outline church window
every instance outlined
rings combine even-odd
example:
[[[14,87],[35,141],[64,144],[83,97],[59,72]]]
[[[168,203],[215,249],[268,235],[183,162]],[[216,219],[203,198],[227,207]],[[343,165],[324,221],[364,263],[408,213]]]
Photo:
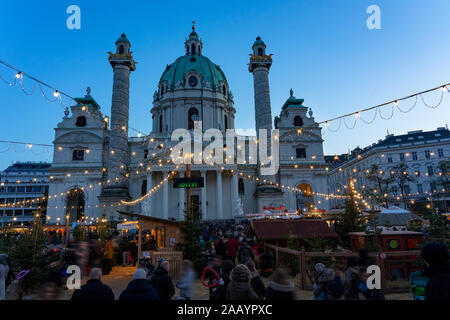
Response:
[[[239,178],[238,183],[238,192],[240,195],[244,195],[245,192],[244,187],[244,182],[242,178]]]
[[[306,158],[306,152],[305,148],[296,148],[296,157],[299,158]]]
[[[194,128],[194,122],[197,121],[198,121],[199,114],[197,109],[194,107],[193,107],[189,109],[188,114],[188,128],[189,130],[193,130]]]
[[[79,116],[76,121],[76,126],[79,127],[85,127],[86,125],[86,117],[82,116]]]
[[[197,77],[193,76],[191,76],[190,78],[189,76],[188,82],[191,87],[196,87],[198,83],[198,81]]]
[[[226,87],[224,84],[222,88],[223,90],[223,95],[227,96],[226,95]]]
[[[163,117],[164,116],[160,115],[159,122],[159,132],[162,132],[163,130]]]
[[[191,52],[192,50],[191,54],[194,55],[196,53],[196,49],[194,48],[196,48],[194,42],[191,46]]]
[[[224,125],[226,131],[228,128],[228,119],[227,115],[224,115]]]
[[[258,48],[258,56],[263,56],[263,49],[262,48]]]
[[[84,150],[73,150],[73,158],[72,156],[73,161],[83,161],[84,159]]]
[[[145,149],[144,152],[144,159],[147,159],[148,155],[148,149]]]
[[[125,46],[121,45],[119,47],[119,54],[123,54],[124,52],[124,47]]]
[[[296,116],[294,119],[294,126],[299,127],[303,126],[303,121],[301,117],[300,116]]]
[[[141,197],[145,195],[147,192],[147,181],[146,179],[142,181],[141,190]]]
[[[164,86],[162,83],[160,90],[160,95],[162,96],[164,92]]]

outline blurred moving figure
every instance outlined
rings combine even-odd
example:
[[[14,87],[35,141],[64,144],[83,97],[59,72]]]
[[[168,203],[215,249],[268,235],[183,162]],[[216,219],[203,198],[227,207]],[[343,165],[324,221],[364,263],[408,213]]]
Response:
[[[82,286],[73,293],[71,300],[78,301],[89,301],[110,300],[114,300],[114,294],[111,288],[101,282],[102,270],[98,268],[92,268],[90,271],[90,277],[86,284]]]
[[[160,300],[158,293],[155,288],[153,288],[147,279],[147,272],[143,269],[140,268],[135,271],[132,281],[128,284],[127,288],[123,291],[119,297],[119,300],[141,300],[139,301],[146,300]]]
[[[281,269],[277,269],[273,272],[271,280],[268,285],[266,291],[266,300],[274,301],[285,300],[295,300],[294,289],[294,283],[290,280],[289,276],[285,270]]]
[[[429,277],[430,279],[427,283],[425,289],[425,300],[450,300],[450,273],[448,261],[449,258],[447,246],[441,243],[428,243],[422,248],[421,255],[424,260],[425,268],[424,275]]]
[[[6,298],[6,286],[7,278],[9,274],[9,269],[10,271],[7,261],[7,254],[0,254],[0,300],[5,300]]]
[[[189,260],[184,260],[182,266],[182,274],[181,278],[176,285],[176,287],[180,289],[180,295],[179,299],[190,300],[191,300],[192,296],[193,282],[194,278],[193,263]]]
[[[245,265],[246,265],[249,270],[251,274],[251,279],[250,283],[253,289],[260,299],[264,299],[266,289],[264,284],[261,278],[257,272],[256,273],[255,263],[250,259],[248,259]]]
[[[58,288],[56,284],[52,281],[46,281],[41,285],[39,293],[39,300],[57,300],[58,294]]]

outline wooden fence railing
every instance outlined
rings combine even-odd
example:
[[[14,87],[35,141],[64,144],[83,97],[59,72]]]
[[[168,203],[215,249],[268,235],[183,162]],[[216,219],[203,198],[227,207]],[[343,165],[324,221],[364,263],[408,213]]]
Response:
[[[279,266],[279,253],[284,253],[296,256],[299,262],[300,276],[300,287],[303,291],[307,289],[307,278],[308,274],[306,261],[307,257],[341,257],[343,258],[358,257],[358,252],[306,252],[303,250],[300,251],[268,244],[264,244],[264,246],[275,251],[275,260],[276,266]],[[417,261],[412,259],[392,260],[387,258],[398,257],[403,257],[420,256],[420,250],[415,250],[411,251],[380,252],[369,252],[368,257],[375,257],[377,265],[380,267],[381,275],[381,284],[383,289],[386,290],[386,281],[387,277],[386,272],[386,262],[394,261],[397,262],[406,262]]]
[[[181,270],[183,258],[183,253],[180,251],[152,251],[150,255],[153,264],[156,268],[159,259],[163,258],[169,262],[169,275],[173,281],[178,281],[181,276]]]

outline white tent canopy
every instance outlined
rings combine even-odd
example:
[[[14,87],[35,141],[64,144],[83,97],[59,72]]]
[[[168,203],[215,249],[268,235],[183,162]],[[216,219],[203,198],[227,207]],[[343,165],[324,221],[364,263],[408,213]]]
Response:
[[[411,212],[405,209],[403,209],[397,206],[392,206],[388,208],[385,208],[381,207],[381,214],[400,214],[411,213]]]

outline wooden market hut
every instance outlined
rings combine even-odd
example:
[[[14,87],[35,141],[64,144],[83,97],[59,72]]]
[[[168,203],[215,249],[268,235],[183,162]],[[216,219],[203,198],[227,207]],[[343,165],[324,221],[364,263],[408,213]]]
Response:
[[[325,221],[314,219],[276,220],[251,220],[250,225],[247,231],[247,235],[250,236],[256,235],[257,239],[266,243],[282,247],[286,247],[287,243],[287,239],[290,235],[295,236],[301,241],[301,239],[313,239],[317,238],[328,239],[337,239],[338,235],[331,229],[329,227]]]
[[[173,249],[176,244],[182,241],[182,233],[179,226],[180,222],[176,221],[163,219],[129,212],[118,211],[120,214],[134,218],[137,218],[138,221],[137,226],[139,236],[138,247],[139,257],[141,257],[142,247],[142,236],[143,232],[148,232],[153,235],[156,242],[156,251],[163,249]]]

